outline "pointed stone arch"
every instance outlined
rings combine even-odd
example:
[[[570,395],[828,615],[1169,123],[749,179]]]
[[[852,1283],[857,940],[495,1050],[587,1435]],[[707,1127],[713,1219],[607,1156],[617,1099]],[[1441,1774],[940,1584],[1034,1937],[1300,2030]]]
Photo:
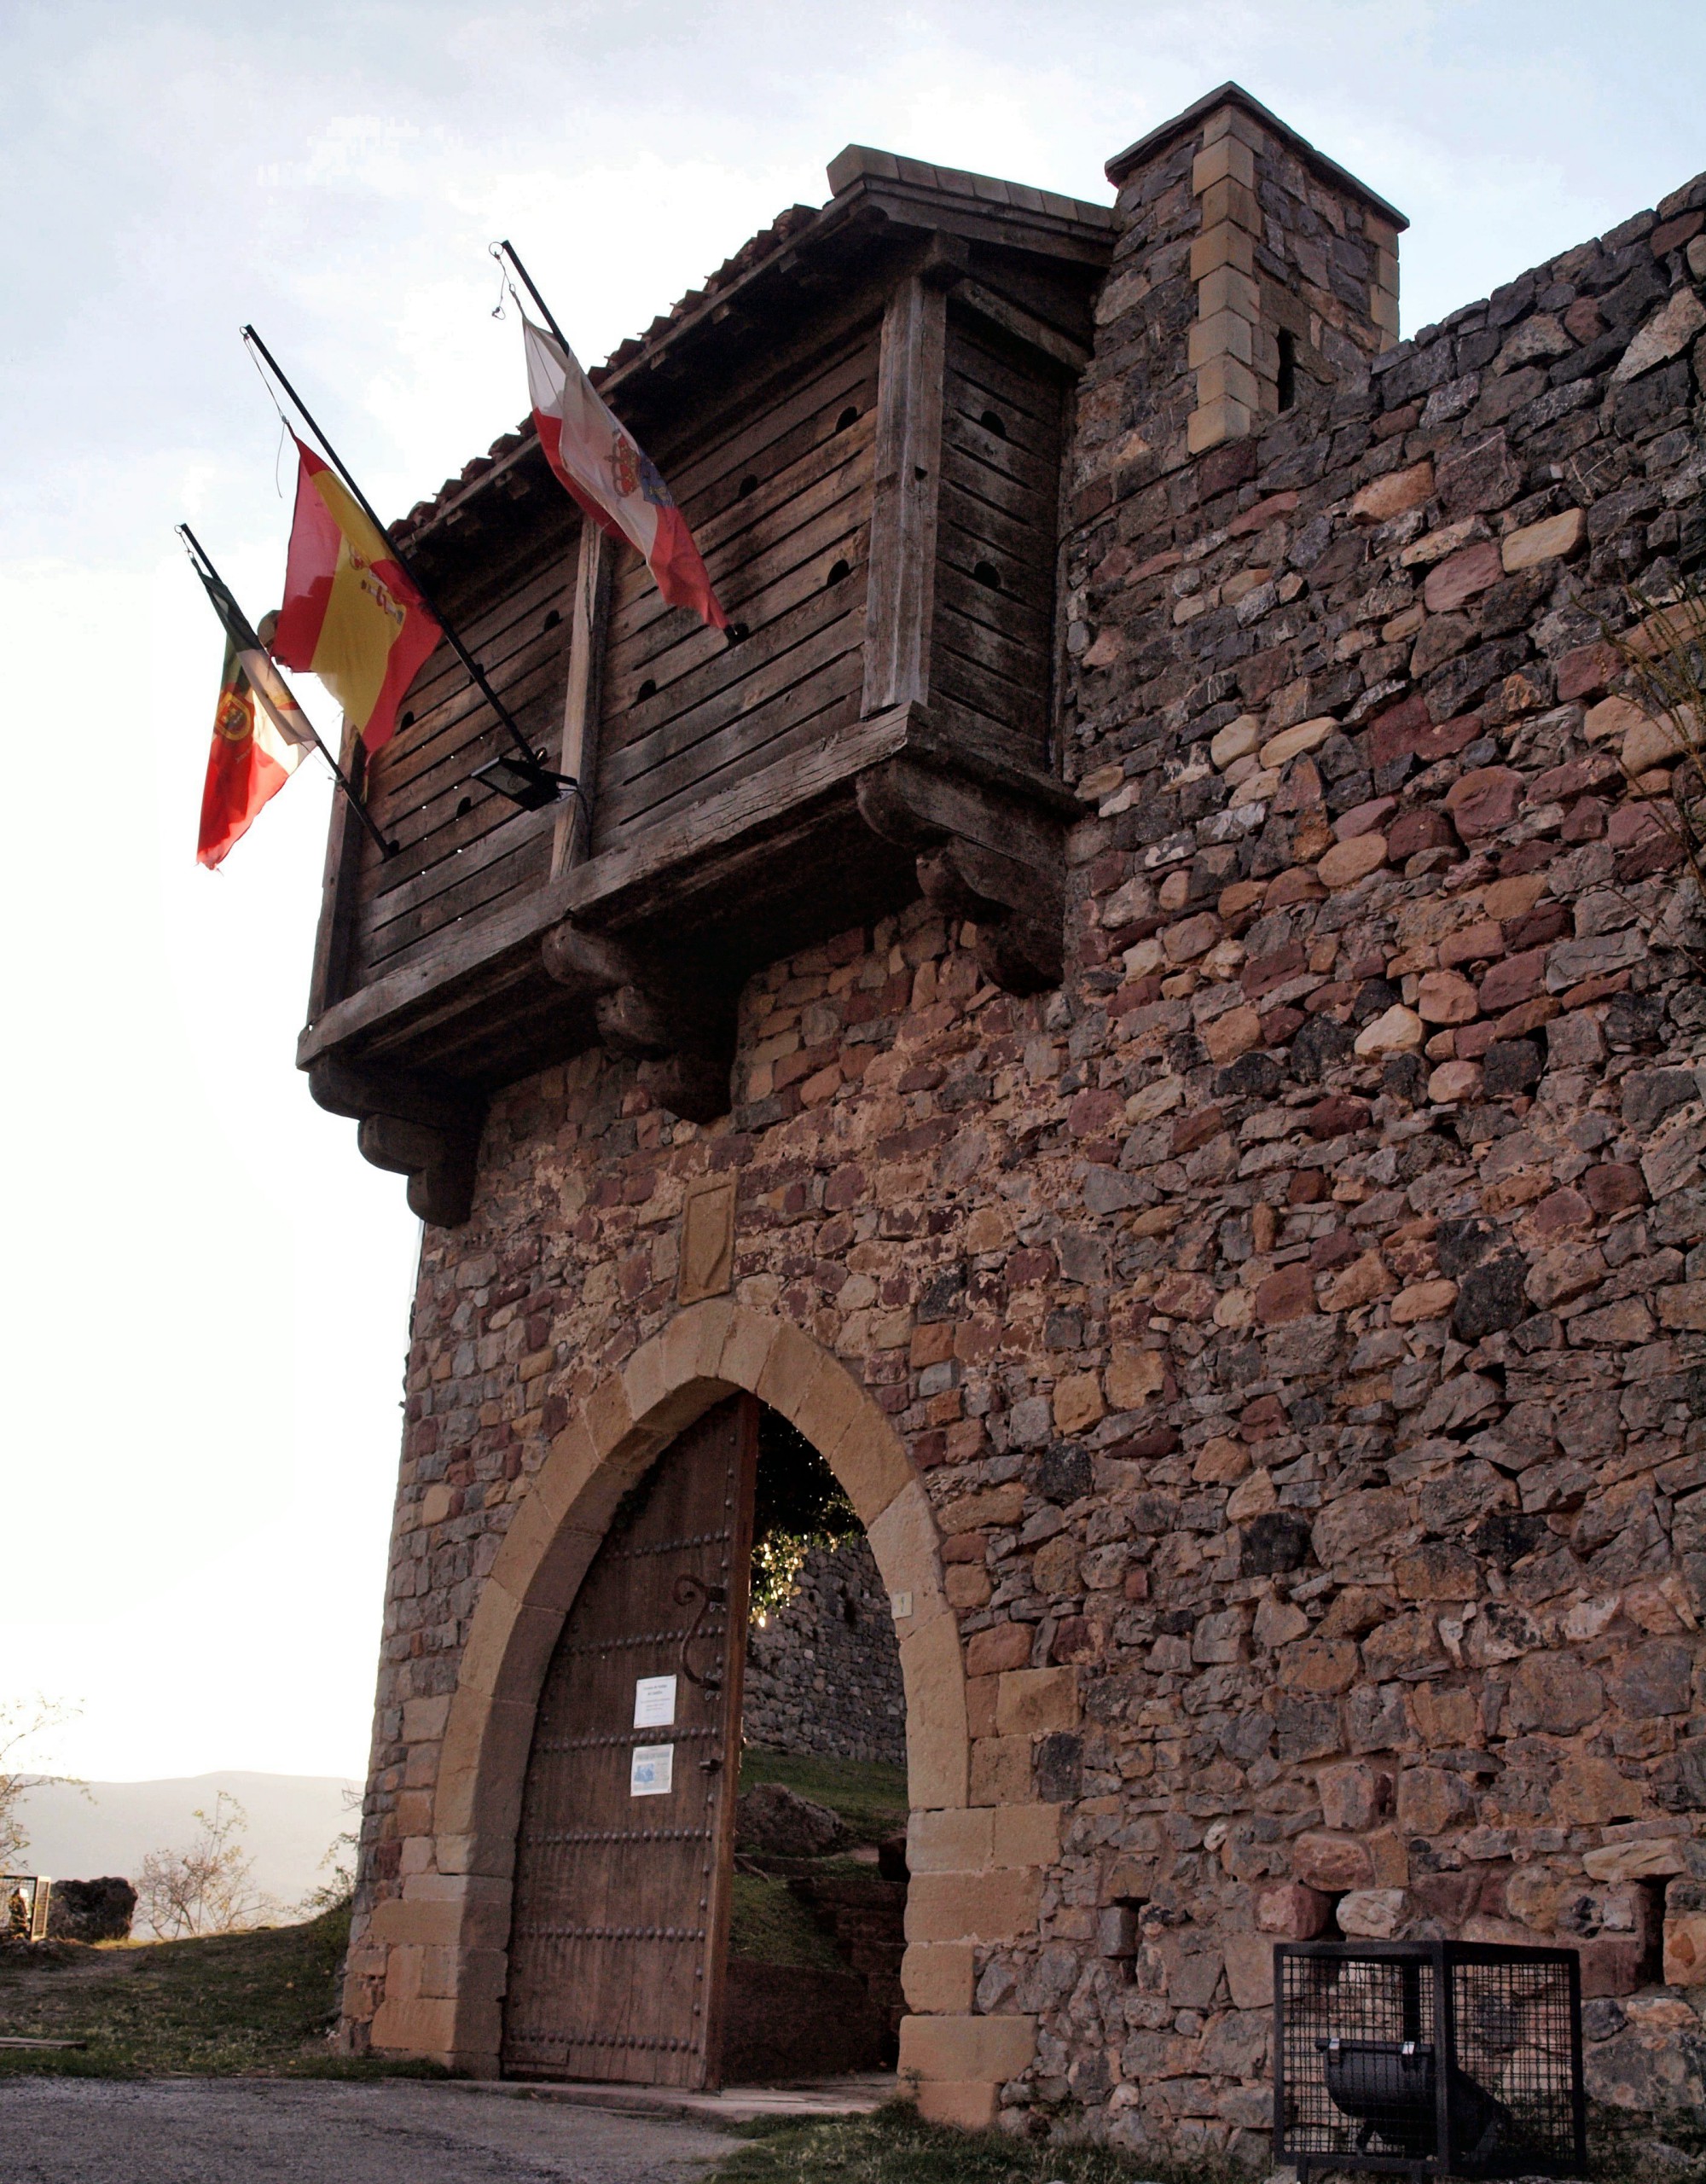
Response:
[[[461,2070],[496,2074],[516,1833],[538,1693],[565,1617],[623,1494],[684,1427],[729,1393],[747,1391],[792,1422],[828,1462],[864,1527],[886,1589],[911,1608],[896,1619],[905,1692],[913,1886],[908,1906],[902,2071],[916,2079],[926,2112],[967,2123],[989,2120],[1001,2082],[1024,2067],[1034,2048],[1034,2019],[972,2014],[975,1945],[1035,1930],[1041,1873],[1059,1840],[1055,1807],[999,1808],[992,1793],[973,1806],[966,1677],[955,1615],[944,1590],[938,1534],[930,1501],[891,1422],[843,1362],[790,1323],[723,1298],[688,1305],[577,1407],[530,1484],[481,1589],[450,1699],[415,1703],[440,1715],[404,1732],[426,1771],[426,1738],[439,1731],[429,1798],[417,1807],[431,1831],[403,1840],[402,1896],[380,1902],[357,1945],[385,1991],[372,2028],[376,2051],[432,2055]]]

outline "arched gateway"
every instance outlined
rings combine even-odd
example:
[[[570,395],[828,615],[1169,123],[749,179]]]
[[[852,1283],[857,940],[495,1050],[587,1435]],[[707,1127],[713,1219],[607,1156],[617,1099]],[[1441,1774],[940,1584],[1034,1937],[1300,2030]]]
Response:
[[[542,1687],[564,1629],[624,1496],[681,1438],[743,1391],[785,1416],[825,1457],[864,1526],[894,1610],[905,1689],[913,1891],[908,1908],[901,2070],[917,2077],[926,2112],[968,2122],[988,2118],[1001,2084],[1029,2062],[1035,2029],[1026,2016],[972,2016],[973,1955],[984,1897],[1035,1904],[1054,1809],[1004,1808],[1005,1857],[996,1847],[992,1810],[970,1809],[966,1680],[955,1619],[944,1593],[936,1525],[924,1489],[883,1413],[837,1358],[790,1324],[719,1299],[686,1307],[570,1418],[526,1493],[479,1593],[431,1786],[431,1838],[404,1845],[402,1896],[376,1906],[351,1976],[383,1949],[385,1996],[372,2024],[376,2050],[432,2055],[456,2068],[489,2076],[517,2059],[517,2028],[505,2042],[504,1999],[522,1942],[512,1931],[519,1830]],[[636,1992],[632,2009],[655,2012],[658,2024],[629,2023],[621,2070],[589,2068],[579,2050],[563,2074],[691,2082],[696,2058],[669,1995]],[[702,1453],[722,1499],[728,1432]]]

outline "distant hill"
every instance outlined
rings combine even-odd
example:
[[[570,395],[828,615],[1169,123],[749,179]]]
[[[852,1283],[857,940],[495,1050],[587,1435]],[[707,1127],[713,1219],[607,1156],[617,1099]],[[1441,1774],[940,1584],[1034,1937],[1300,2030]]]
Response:
[[[335,1838],[357,1827],[357,1815],[345,1809],[343,1793],[362,1786],[345,1779],[231,1771],[173,1780],[90,1783],[87,1798],[69,1784],[52,1782],[26,1794],[20,1815],[31,1840],[23,1862],[27,1870],[73,1879],[115,1874],[132,1879],[148,1850],[186,1849],[198,1831],[194,1815],[198,1807],[211,1811],[221,1791],[236,1798],[248,1815],[245,1847],[252,1860],[255,1885],[292,1913],[307,1893],[331,1877],[321,1862]]]

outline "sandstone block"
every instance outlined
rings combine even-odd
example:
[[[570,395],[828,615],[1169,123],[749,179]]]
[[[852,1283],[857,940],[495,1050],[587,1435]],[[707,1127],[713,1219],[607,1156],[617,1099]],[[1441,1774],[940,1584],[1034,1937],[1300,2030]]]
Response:
[[[1245,714],[1232,721],[1216,733],[1209,746],[1212,762],[1217,769],[1223,770],[1238,759],[1256,751],[1260,741],[1260,723],[1256,716]]]
[[[926,2014],[970,2013],[973,2003],[976,1949],[970,1943],[916,1943],[908,1945],[902,1960],[901,1978],[904,1996],[911,2010]]]
[[[1565,558],[1577,549],[1587,536],[1586,513],[1581,508],[1574,508],[1511,532],[1501,542],[1502,569],[1512,574],[1551,560]]]
[[[1349,514],[1353,522],[1372,525],[1384,523],[1430,500],[1434,491],[1434,473],[1431,460],[1427,460],[1386,474],[1361,487],[1351,500]]]
[[[1397,1003],[1367,1025],[1353,1043],[1358,1055],[1371,1056],[1413,1051],[1422,1045],[1426,1031],[1422,1019],[1413,1010]]]
[[[1193,454],[1202,452],[1228,439],[1241,437],[1250,431],[1254,416],[1250,407],[1227,396],[1203,404],[1191,413],[1187,422],[1187,450]]]
[[[1349,1891],[1340,1899],[1338,1908],[1338,1922],[1341,1931],[1349,1937],[1390,1939],[1398,1936],[1406,1917],[1405,1895],[1401,1889],[1372,1889]]]
[[[1036,2021],[1032,2017],[1014,2015],[943,2015],[903,2018],[901,2027],[899,2070],[902,2079],[914,2071],[926,2081],[988,2082],[995,2087],[1017,2076],[1028,2066],[1035,2052]]]
[[[1319,859],[1314,868],[1323,885],[1334,892],[1355,885],[1380,868],[1387,861],[1388,839],[1381,834],[1372,832],[1356,834],[1334,843]]]
[[[974,1805],[997,1805],[1027,1800],[1034,1794],[1031,1776],[1032,1740],[1029,1734],[1007,1736],[980,1736],[972,1742],[970,1756],[970,1799]]]
[[[1452,1060],[1442,1064],[1430,1073],[1426,1093],[1430,1102],[1442,1105],[1454,1105],[1474,1101],[1481,1091],[1482,1072],[1480,1063],[1466,1060]]]
[[[1256,1898],[1257,1925],[1262,1932],[1285,1940],[1306,1940],[1314,1938],[1323,1931],[1332,1908],[1332,1897],[1301,1882],[1294,1881],[1264,1889]]]
[[[906,1908],[906,1935],[908,1942],[1002,1942],[1018,1938],[1035,1931],[1042,1879],[1039,1868],[965,1873],[927,1873],[913,1876],[908,1885]]]
[[[1029,1664],[1032,1651],[1033,1634],[1030,1625],[1003,1622],[973,1634],[966,1644],[966,1667],[968,1676],[981,1677],[1023,1668]]]
[[[1055,1425],[1061,1433],[1070,1436],[1085,1432],[1105,1414],[1105,1407],[1098,1375],[1093,1373],[1070,1375],[1056,1383],[1052,1398]]]
[[[1215,1064],[1222,1066],[1263,1043],[1260,1014],[1254,1008],[1242,1007],[1229,1010],[1203,1026],[1200,1035],[1204,1047]]]
[[[1003,1673],[999,1684],[996,1720],[999,1736],[1036,1735],[1075,1728],[1080,1716],[1076,1671],[1071,1665],[1043,1669],[1022,1669]]]
[[[1297,1877],[1307,1885],[1329,1894],[1372,1885],[1375,1875],[1367,1846],[1357,1837],[1311,1830],[1297,1837],[1293,1850],[1293,1864]]]
[[[913,1875],[928,1873],[976,1873],[988,1868],[992,1862],[993,1814],[988,1807],[912,1812],[908,1828],[908,1865]]]
[[[1374,1826],[1392,1807],[1393,1781],[1389,1772],[1364,1762],[1322,1769],[1315,1779],[1325,1827],[1334,1832],[1361,1833]]]
[[[1059,1856],[1061,1837],[1061,1807],[1052,1804],[1030,1804],[998,1806],[993,1815],[992,1857],[995,1865],[1001,1867],[1048,1867]]]
[[[1319,748],[1336,730],[1338,723],[1332,717],[1318,717],[1285,729],[1266,741],[1260,748],[1260,764],[1264,770],[1279,770],[1295,758]]]
[[[1451,969],[1426,972],[1420,979],[1416,1005],[1417,1012],[1425,1022],[1454,1026],[1471,1021],[1480,1011],[1476,987],[1467,979]]]
[[[1449,1279],[1441,1278],[1410,1285],[1394,1298],[1389,1310],[1394,1325],[1411,1324],[1442,1317],[1454,1305],[1458,1293],[1458,1283]]]
[[[1223,1936],[1224,1962],[1229,1993],[1235,2009],[1255,2010],[1271,2007],[1274,1997],[1273,1938],[1265,1933],[1232,1933]]]
[[[1680,1844],[1674,1840],[1638,1839],[1604,1845],[1583,1853],[1582,1868],[1592,1878],[1605,1883],[1619,1883],[1639,1879],[1667,1878],[1687,1870]]]
[[[1511,769],[1496,767],[1477,770],[1462,775],[1448,792],[1443,802],[1459,833],[1467,840],[1500,830],[1510,824],[1520,807],[1526,786],[1522,776]]]
[[[959,1497],[937,1511],[937,1524],[944,1536],[973,1530],[1008,1528],[1018,1524],[1024,1510],[1024,1489],[1018,1481],[1011,1481],[999,1486]]]

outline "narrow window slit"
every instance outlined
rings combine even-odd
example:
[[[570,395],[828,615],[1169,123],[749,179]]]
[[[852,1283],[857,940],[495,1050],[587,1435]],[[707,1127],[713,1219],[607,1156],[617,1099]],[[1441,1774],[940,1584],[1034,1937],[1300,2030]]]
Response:
[[[1277,335],[1278,358],[1277,386],[1278,408],[1282,412],[1295,405],[1297,396],[1297,369],[1296,337],[1291,331],[1281,329]]]

